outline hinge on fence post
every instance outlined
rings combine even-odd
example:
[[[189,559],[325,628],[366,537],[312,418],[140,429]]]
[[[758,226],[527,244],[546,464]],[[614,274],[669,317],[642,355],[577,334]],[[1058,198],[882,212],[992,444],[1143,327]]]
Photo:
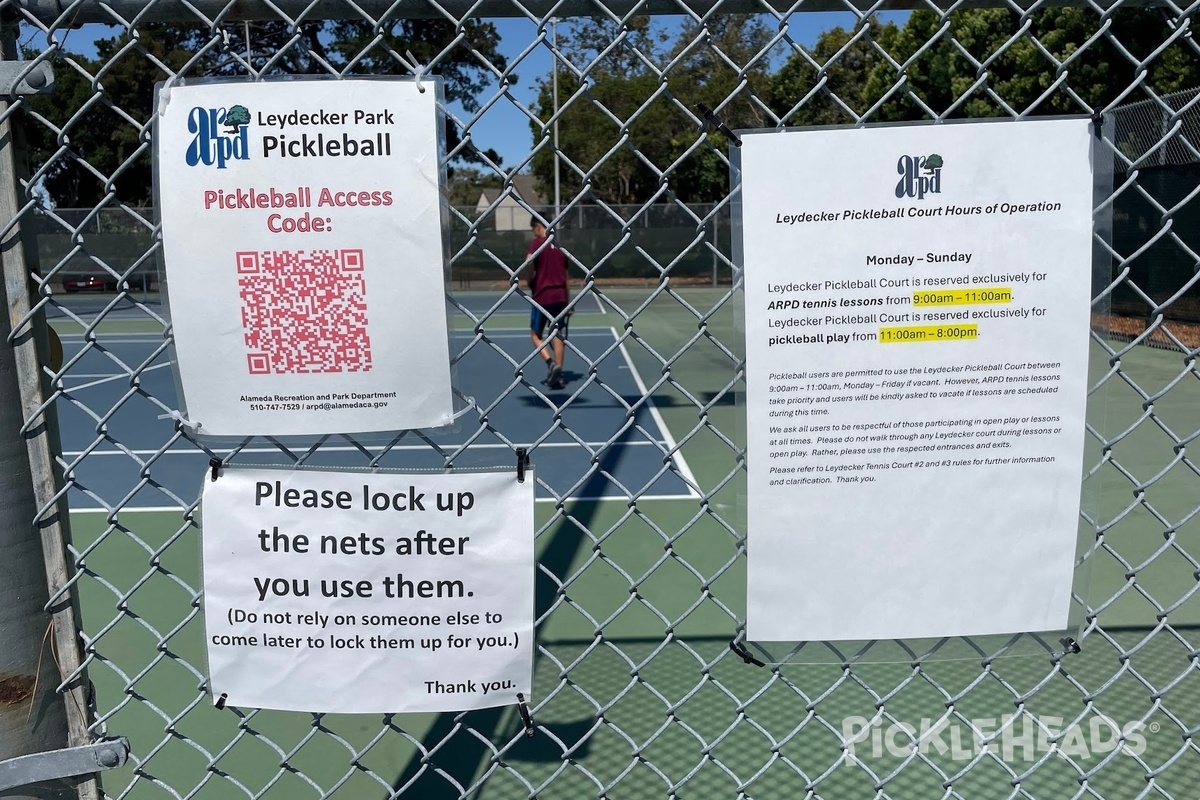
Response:
[[[0,61],[0,95],[24,95],[45,94],[53,91],[54,77],[51,65],[45,61],[32,62],[28,61]]]
[[[120,767],[127,762],[130,752],[130,746],[127,738],[119,737],[80,747],[57,750],[23,756],[0,762],[0,792],[28,785],[99,772]]]

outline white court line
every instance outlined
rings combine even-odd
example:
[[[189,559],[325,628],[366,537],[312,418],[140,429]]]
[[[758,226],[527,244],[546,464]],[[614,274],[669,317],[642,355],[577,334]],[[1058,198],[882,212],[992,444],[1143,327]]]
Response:
[[[77,391],[120,380],[135,377],[151,371],[170,367],[174,362],[170,361],[165,363],[145,368],[132,375],[126,373],[108,374],[79,374],[69,373],[59,378],[63,383],[63,389],[69,391]],[[96,379],[89,383],[68,384],[68,379]]]
[[[143,344],[149,339],[162,339],[159,334],[123,334],[130,338],[114,339],[104,339],[96,343],[100,346],[111,344]],[[485,333],[486,338],[496,339],[511,338],[528,338],[529,333],[528,329],[513,330],[505,329]],[[610,328],[588,326],[577,329],[572,329],[570,336],[609,336]],[[473,338],[477,335],[471,330],[456,330],[450,332],[452,336],[460,338]],[[85,341],[83,336],[61,336],[63,342]]]
[[[121,338],[100,337],[93,342],[100,349],[112,344],[143,344],[150,340],[166,341],[164,337],[160,334],[149,333],[145,334],[130,333],[121,335]],[[77,334],[75,335],[60,335],[60,341],[74,343],[94,340]]]
[[[108,382],[117,381],[131,377],[128,373],[75,373],[69,371],[61,377],[64,382],[75,380],[92,380],[92,383],[78,384],[64,384],[64,388],[74,391],[93,387]],[[586,327],[570,332],[571,337],[609,337],[612,328],[602,328]],[[520,331],[498,331],[487,334],[488,339],[519,339],[528,338],[529,334],[528,330]],[[105,340],[105,344],[139,344],[151,337],[157,338],[157,334],[132,335],[144,337],[140,339],[121,339]],[[137,372],[139,375],[150,371],[169,367],[175,364],[174,359],[148,367]],[[453,336],[460,339],[475,338],[475,333],[468,331],[453,331]],[[68,355],[73,356],[76,351],[69,351]],[[82,342],[82,336],[75,337]],[[63,337],[63,339],[69,341],[70,337]]]
[[[160,452],[156,450],[105,450],[91,451],[87,456],[152,456]],[[525,447],[536,453],[537,449],[579,447],[577,442],[547,442],[539,445],[535,449],[532,443],[513,445],[517,447]],[[237,454],[283,454],[284,450],[278,448],[256,447],[238,450]],[[321,453],[338,452],[352,452],[361,453],[362,449],[346,445],[344,446],[320,446],[315,452]],[[161,455],[178,455],[204,457],[209,455],[204,451],[192,449],[169,449]],[[389,448],[388,452],[403,451],[430,451],[429,445],[404,445]],[[622,446],[673,446],[665,441],[635,441],[622,443]],[[498,443],[496,444],[477,444],[469,446],[467,450],[497,449],[512,450],[509,445]],[[588,442],[583,445],[597,450],[610,443],[606,442]],[[83,455],[85,451],[64,451],[62,457],[78,457]],[[298,446],[290,449],[292,453],[308,453],[308,448]],[[450,451],[455,450],[459,445],[447,444],[442,447]],[[363,448],[371,452],[370,445]]]
[[[573,337],[577,336],[592,337],[607,337],[611,328],[599,328],[590,326],[577,329],[572,328],[569,335]],[[529,328],[519,331],[506,331],[490,332],[486,334],[486,338],[529,338]],[[464,338],[476,336],[473,332],[463,331],[455,331],[453,335]]]
[[[94,513],[128,513],[132,512],[147,513],[181,512],[186,509],[181,506],[159,506],[137,507],[128,506],[115,509],[111,512],[107,509],[103,508],[78,508],[72,507],[69,509],[70,513],[92,514]]]
[[[490,316],[506,316],[529,315],[529,308],[507,308],[502,305],[499,309],[493,312]],[[603,314],[609,313],[597,294],[593,292],[588,293],[597,306],[598,313]],[[471,308],[467,302],[462,302],[462,305],[466,306],[470,312],[477,315],[487,310]],[[464,313],[456,306],[448,305],[448,310],[451,314],[458,313]],[[463,295],[463,301],[472,296],[487,296],[483,295]],[[580,308],[579,311],[584,313],[584,309]]]
[[[116,378],[131,377],[142,372],[146,372],[165,368],[174,364],[174,360],[165,362],[141,369],[139,372],[132,375],[124,373],[82,373],[70,372],[61,377],[65,378],[86,379],[103,379],[110,380]]]
[[[181,506],[150,506],[144,507],[126,506],[111,512],[103,508],[83,508],[73,507],[69,509],[70,513],[88,514],[107,513],[116,513],[120,514],[133,513],[169,512],[180,513],[186,509]],[[625,503],[629,503],[629,498],[621,495],[611,496],[581,497],[573,496],[561,499],[564,505],[585,502],[602,502],[619,501]],[[672,495],[643,495],[636,498],[636,502],[651,501],[684,500],[695,499],[695,495],[681,494]],[[540,497],[535,499],[536,504],[551,504],[558,503],[559,499],[551,497]]]
[[[621,339],[616,329],[610,328],[611,336],[619,343],[619,347],[637,387],[640,392],[645,399],[648,410],[656,424],[666,446],[673,451],[672,460],[683,477],[688,490],[688,497],[698,500],[700,496],[693,487],[697,482],[695,477],[672,436],[652,398],[624,343]]]

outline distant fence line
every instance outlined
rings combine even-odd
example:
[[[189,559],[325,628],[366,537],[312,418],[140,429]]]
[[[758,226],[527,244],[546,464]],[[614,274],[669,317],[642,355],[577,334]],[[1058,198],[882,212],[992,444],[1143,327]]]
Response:
[[[596,278],[638,278],[659,280],[662,276],[731,283],[729,206],[656,204],[607,206],[581,205],[561,211],[553,228],[559,244],[576,262],[576,274],[582,269],[594,270]],[[157,265],[153,252],[155,212],[153,208],[115,209],[54,209],[40,215],[33,226],[42,273],[54,281],[105,270],[118,275],[156,275]],[[449,215],[449,248],[451,256],[451,280],[462,283],[506,281],[524,264],[530,240],[528,209],[499,206],[482,215],[473,208],[454,208]],[[542,219],[553,220],[557,216],[551,206],[532,206]]]
[[[730,206],[668,204],[600,206],[580,204],[555,213],[553,207],[538,205],[529,207],[498,206],[481,214],[474,208],[455,208],[449,215],[451,279],[460,285],[506,283],[521,266],[528,250],[530,209],[545,220],[554,220],[557,241],[583,269],[589,269],[597,279],[670,279],[727,284],[732,282]],[[1113,213],[1113,244],[1118,253],[1140,253],[1126,262],[1132,280],[1122,282],[1111,297],[1113,314],[1151,319],[1154,306],[1189,288],[1163,311],[1168,320],[1200,323],[1200,290],[1195,253],[1200,252],[1200,200],[1185,201],[1200,185],[1200,163],[1143,166],[1139,171],[1140,192],[1125,191],[1115,198]],[[155,213],[152,208],[118,209],[54,209],[38,216],[34,229],[42,272],[55,285],[79,275],[101,272],[129,276],[131,289],[153,289],[157,284],[157,260],[153,251]],[[1163,236],[1160,230],[1161,208],[1176,208],[1172,236]],[[780,254],[795,261],[797,270],[804,269],[803,254]],[[1118,173],[1117,186],[1126,177]]]
[[[1155,306],[1171,301],[1162,311],[1165,319],[1200,323],[1200,262],[1196,254],[1200,253],[1200,197],[1196,196],[1200,181],[1200,163],[1181,163],[1139,169],[1137,179],[1138,191],[1125,191],[1116,197],[1113,206],[1113,246],[1117,253],[1138,255],[1127,258],[1125,265],[1129,270],[1129,279],[1120,283],[1112,294],[1113,314],[1152,317]],[[1164,209],[1174,209],[1169,232],[1163,233]],[[1115,176],[1114,185],[1123,184],[1127,175],[1120,173]],[[1189,287],[1176,300],[1170,301],[1183,287]],[[1142,297],[1143,293],[1153,302],[1154,307]]]

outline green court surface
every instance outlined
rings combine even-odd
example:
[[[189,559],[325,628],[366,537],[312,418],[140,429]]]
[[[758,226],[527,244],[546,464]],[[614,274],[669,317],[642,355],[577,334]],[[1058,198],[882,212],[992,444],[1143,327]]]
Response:
[[[1181,636],[1200,638],[1195,555],[1200,555],[1199,479],[1173,448],[1196,430],[1200,385],[1181,353],[1137,347],[1121,359],[1121,369],[1153,402],[1117,375],[1091,411],[1107,437],[1120,437],[1100,472],[1098,519],[1110,524],[1094,562],[1091,604],[1100,609],[1099,628],[1082,639],[1082,651],[1054,666],[1049,655],[1000,659],[985,667],[965,648],[956,660],[859,664],[849,671],[834,663],[758,667],[741,661],[727,647],[744,615],[745,566],[735,525],[744,474],[738,468],[742,423],[730,389],[738,364],[724,349],[736,341],[733,304],[723,288],[689,288],[648,300],[648,289],[611,288],[608,314],[579,313],[571,324],[616,325],[634,314],[629,352],[703,491],[714,493],[708,505],[697,499],[537,503],[538,643],[532,706],[540,732],[527,739],[514,709],[431,715],[323,715],[213,708],[205,686],[197,530],[177,511],[120,512],[114,525],[97,513],[72,514],[73,535],[83,563],[79,584],[86,631],[96,654],[90,672],[109,733],[131,739],[136,763],[103,776],[108,795],[135,798],[325,797],[384,798],[401,787],[410,798],[689,798],[873,797],[886,777],[886,797],[916,799],[947,796],[947,781],[961,798],[1009,798],[1019,774],[1021,797],[1135,797],[1150,785],[1174,797],[1194,796],[1200,767],[1184,735],[1195,731],[1200,695],[1194,645],[1156,627],[1161,613]],[[948,734],[891,778],[908,757],[887,748],[899,722],[917,728],[950,715],[962,731],[966,720],[1001,720],[1023,708],[1050,729],[1080,722],[1085,733],[1102,715],[1122,726],[1141,721],[1141,755],[1105,750],[1090,734],[1074,744],[1071,761],[1089,771],[1085,789],[1073,764],[1046,751],[1045,738],[1026,717],[1018,722],[1000,759]],[[876,716],[881,707],[886,715],[850,760],[841,748],[843,729]],[[521,327],[524,319],[489,319],[488,327]]]

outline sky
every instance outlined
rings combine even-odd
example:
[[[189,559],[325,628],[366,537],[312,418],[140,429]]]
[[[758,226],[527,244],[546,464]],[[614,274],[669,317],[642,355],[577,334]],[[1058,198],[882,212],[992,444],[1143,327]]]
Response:
[[[503,96],[482,111],[480,117],[470,128],[475,145],[482,150],[493,149],[500,154],[503,166],[509,171],[521,164],[529,155],[533,139],[528,117],[516,104],[532,109],[537,97],[539,80],[550,76],[552,65],[551,51],[544,43],[529,49],[537,36],[537,24],[525,18],[492,19],[501,38],[499,46],[519,80],[510,90],[512,101]],[[794,14],[787,18],[788,34],[799,44],[812,46],[823,31],[839,26],[850,29],[858,20],[852,12],[807,12]],[[95,57],[94,39],[115,35],[115,28],[101,25],[87,25],[67,33],[66,48],[89,57]],[[893,21],[902,26],[909,12],[887,12],[878,15],[883,22]],[[661,16],[668,31],[677,31],[685,18],[681,16]],[[470,117],[460,106],[452,106],[450,111],[464,121]],[[498,87],[494,85],[481,96],[484,103],[496,96]],[[783,44],[775,48],[782,56],[786,51]],[[565,24],[560,24],[559,31],[565,33]],[[35,36],[31,44],[39,44]]]

